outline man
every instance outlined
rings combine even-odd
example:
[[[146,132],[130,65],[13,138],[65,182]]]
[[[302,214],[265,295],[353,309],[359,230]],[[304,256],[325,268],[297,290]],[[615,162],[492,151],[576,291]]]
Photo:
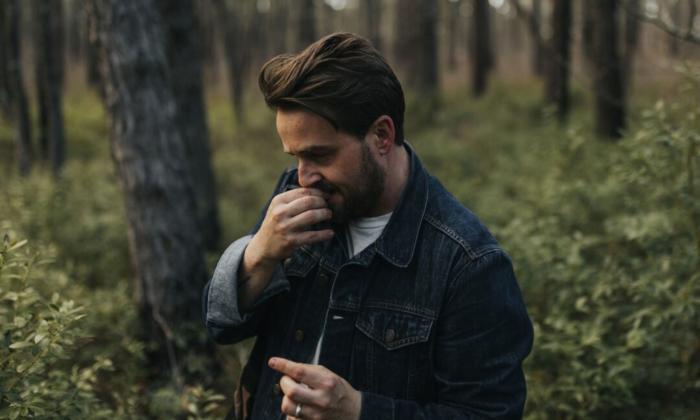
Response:
[[[362,37],[340,32],[325,37],[298,54],[278,56],[262,66],[259,83],[267,104],[276,111],[276,124],[284,151],[297,158],[297,168],[284,173],[256,229],[226,249],[203,296],[207,330],[220,344],[234,343],[257,334],[257,339],[237,392],[237,416],[255,418],[360,419],[521,418],[526,391],[521,363],[531,349],[533,332],[509,259],[483,225],[426,172],[412,148],[404,142],[403,125],[404,100],[401,86],[385,60]]]

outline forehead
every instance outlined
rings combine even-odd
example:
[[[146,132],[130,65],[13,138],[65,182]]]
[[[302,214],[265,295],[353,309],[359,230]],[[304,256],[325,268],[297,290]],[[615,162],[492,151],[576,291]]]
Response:
[[[309,111],[302,109],[284,110],[278,109],[276,115],[276,126],[285,151],[294,153],[297,149],[303,149],[312,146],[339,146],[343,141],[344,135],[333,127],[327,120]]]

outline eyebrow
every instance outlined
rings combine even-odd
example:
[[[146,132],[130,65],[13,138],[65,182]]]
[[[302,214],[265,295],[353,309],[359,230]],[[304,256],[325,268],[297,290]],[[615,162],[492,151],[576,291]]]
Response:
[[[337,148],[329,145],[313,145],[306,148],[296,151],[285,150],[285,154],[286,153],[293,156],[299,155],[318,154],[333,152]]]

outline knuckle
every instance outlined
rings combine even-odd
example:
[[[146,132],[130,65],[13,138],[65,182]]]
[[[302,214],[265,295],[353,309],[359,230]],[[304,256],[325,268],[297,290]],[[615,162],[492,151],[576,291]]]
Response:
[[[275,208],[271,210],[270,216],[272,220],[278,222],[282,220],[284,215],[283,210],[281,207],[275,207]]]

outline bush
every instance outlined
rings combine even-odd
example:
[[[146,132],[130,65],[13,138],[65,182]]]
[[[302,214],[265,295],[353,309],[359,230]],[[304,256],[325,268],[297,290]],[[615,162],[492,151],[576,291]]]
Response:
[[[37,290],[44,287],[39,282],[65,282],[65,277],[47,267],[49,261],[26,247],[27,241],[13,241],[6,235],[0,248],[0,322],[4,338],[0,351],[0,417],[14,419],[20,417],[106,418],[111,416],[111,410],[101,403],[95,392],[98,375],[101,371],[114,369],[108,358],[97,357],[89,366],[80,366],[73,363],[72,356],[77,346],[87,337],[79,321],[86,316],[84,308],[54,292],[49,299]]]
[[[695,397],[700,390],[700,194],[700,140],[697,105],[679,104],[670,106],[662,102],[644,113],[640,122],[619,145],[605,145],[573,132],[555,155],[555,165],[526,200],[519,213],[498,232],[511,251],[535,327],[535,348],[527,364],[530,393],[527,412],[529,418],[612,418],[622,413],[631,418],[693,418],[700,410],[700,402]]]

